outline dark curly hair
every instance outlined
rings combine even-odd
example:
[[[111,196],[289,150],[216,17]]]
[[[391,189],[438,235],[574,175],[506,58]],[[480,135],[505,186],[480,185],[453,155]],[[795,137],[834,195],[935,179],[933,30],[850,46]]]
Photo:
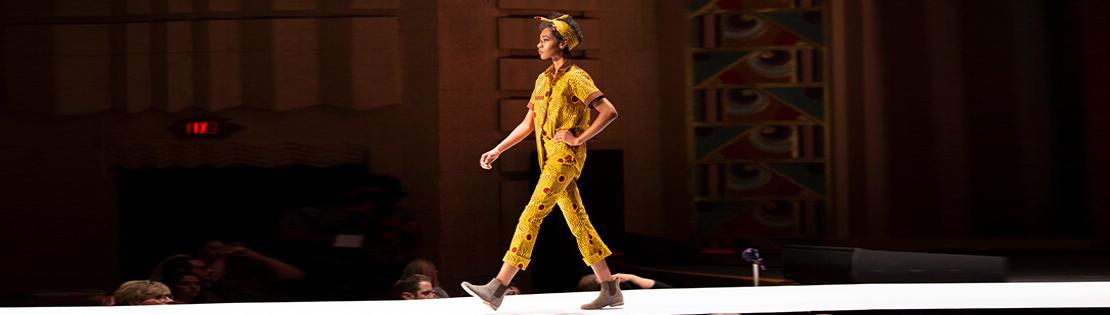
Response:
[[[578,23],[574,20],[573,16],[568,15],[570,17],[565,20],[571,27],[572,30],[575,34],[579,41],[579,46],[584,40],[583,35]],[[564,39],[557,29],[551,22],[541,21],[539,29],[549,28],[556,39],[557,39],[558,43],[563,43]],[[564,57],[570,57],[570,48],[569,45],[561,49]],[[563,15],[567,15],[559,12],[555,12],[548,16],[549,19],[555,19]]]

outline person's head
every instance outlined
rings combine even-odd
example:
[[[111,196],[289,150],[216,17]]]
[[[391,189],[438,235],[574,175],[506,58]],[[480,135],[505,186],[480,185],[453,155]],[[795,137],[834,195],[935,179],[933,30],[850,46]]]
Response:
[[[173,296],[171,290],[165,285],[160,282],[151,280],[134,280],[123,283],[114,293],[113,297],[116,305],[149,305],[168,304],[173,302]]]
[[[423,259],[416,259],[406,265],[402,271],[401,280],[417,274],[427,276],[434,287],[439,287],[438,274],[438,270],[433,262]]]
[[[539,40],[537,43],[537,47],[539,55],[542,60],[549,60],[554,57],[565,58],[570,57],[570,52],[582,42],[583,36],[578,24],[573,18],[568,15],[557,12],[546,18],[536,16],[536,19],[541,20],[540,27]]]
[[[173,295],[178,302],[187,303],[191,303],[201,294],[202,283],[201,279],[196,275],[189,273],[181,273],[172,275],[168,278],[166,283],[171,289]]]
[[[188,255],[174,255],[162,260],[152,271],[150,275],[150,279],[161,281],[164,283],[169,283],[167,276],[173,274],[186,274],[190,273],[196,276],[203,282],[208,281],[209,276],[211,271],[204,260]]]
[[[420,274],[416,274],[398,281],[395,285],[396,291],[399,292],[399,298],[406,300],[423,299],[432,299],[436,298],[436,293],[429,277]]]
[[[149,279],[164,281],[164,276],[174,273],[178,273],[189,268],[189,264],[188,261],[194,257],[187,255],[173,255],[162,260],[154,267],[150,274]]]
[[[203,242],[197,252],[197,257],[205,261],[209,262],[214,261],[220,258],[222,254],[221,254],[225,246],[224,242],[220,240],[209,240],[204,242]]]
[[[600,291],[600,283],[595,275],[591,274],[588,274],[580,278],[576,287],[580,291]]]
[[[203,283],[208,281],[212,271],[209,266],[204,260],[197,258],[192,258],[188,260],[188,269],[189,273],[195,276]]]

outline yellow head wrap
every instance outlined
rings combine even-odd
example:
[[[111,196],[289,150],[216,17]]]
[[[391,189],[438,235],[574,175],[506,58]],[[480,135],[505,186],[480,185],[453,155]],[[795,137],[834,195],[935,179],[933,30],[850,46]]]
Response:
[[[550,23],[555,26],[555,28],[567,45],[568,50],[573,50],[578,45],[580,40],[576,35],[572,27],[565,21],[571,17],[568,15],[563,15],[554,19],[550,19],[540,16],[535,16],[535,19],[538,20]]]

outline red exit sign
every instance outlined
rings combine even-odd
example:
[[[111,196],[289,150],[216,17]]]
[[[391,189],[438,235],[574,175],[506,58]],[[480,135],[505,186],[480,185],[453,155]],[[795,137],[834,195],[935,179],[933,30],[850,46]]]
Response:
[[[225,138],[238,131],[245,128],[240,125],[231,123],[226,119],[184,119],[176,122],[168,129],[180,138],[208,139],[217,138]]]
[[[216,121],[198,121],[194,122],[189,122],[184,125],[185,130],[184,131],[186,135],[213,135],[218,134],[220,122]]]

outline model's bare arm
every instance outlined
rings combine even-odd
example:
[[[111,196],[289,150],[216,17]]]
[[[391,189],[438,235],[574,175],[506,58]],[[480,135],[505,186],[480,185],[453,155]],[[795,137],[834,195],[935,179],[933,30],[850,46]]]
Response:
[[[557,131],[553,139],[555,141],[560,141],[572,146],[578,146],[593,138],[603,130],[618,117],[618,112],[614,106],[607,98],[603,97],[593,102],[599,114],[589,128],[579,135],[575,135],[566,130]]]
[[[492,164],[499,156],[503,152],[514,146],[527,137],[533,130],[533,119],[535,115],[534,111],[529,110],[526,114],[524,118],[504,140],[494,148],[480,156],[480,166],[485,169],[492,169]]]
[[[535,115],[534,111],[529,110],[523,119],[503,141],[494,148],[500,152],[506,151],[520,142],[533,132],[534,128],[533,119]]]

